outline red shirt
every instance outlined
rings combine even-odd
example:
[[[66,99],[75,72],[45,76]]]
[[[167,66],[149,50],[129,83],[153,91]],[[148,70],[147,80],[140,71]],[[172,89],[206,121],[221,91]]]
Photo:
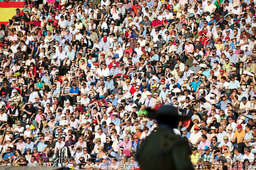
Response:
[[[111,62],[108,66],[109,69],[111,69],[115,63],[116,67],[119,67],[119,63],[115,61],[116,62]]]
[[[135,87],[133,85],[130,89],[130,93],[133,95],[136,91]]]
[[[162,25],[160,20],[156,19],[152,21],[152,26],[154,27],[158,27],[156,26]]]
[[[141,6],[139,5],[134,5],[130,8],[132,8],[135,14],[137,14],[138,10],[136,10],[141,8]]]
[[[202,45],[205,45],[207,42],[207,38],[206,37],[204,38],[200,38],[200,41]]]
[[[132,54],[133,50],[132,48],[127,48],[129,49],[126,49],[125,48],[124,53],[128,52],[130,56]]]

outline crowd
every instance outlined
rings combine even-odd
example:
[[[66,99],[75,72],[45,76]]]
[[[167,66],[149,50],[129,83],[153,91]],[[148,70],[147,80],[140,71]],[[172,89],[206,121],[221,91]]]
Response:
[[[2,25],[0,31],[0,150],[0,165],[9,166],[63,166],[76,169],[139,169],[134,155],[141,142],[157,127],[157,122],[147,118],[147,106],[156,109],[163,104],[171,104],[178,107],[182,113],[192,118],[180,123],[176,133],[181,135],[189,141],[192,151],[191,160],[196,169],[252,169],[256,164],[255,158],[256,148],[256,88],[255,83],[256,63],[256,17],[254,0],[132,0],[87,0],[83,1],[65,0],[27,0],[23,9],[17,9],[16,14],[6,26]]]

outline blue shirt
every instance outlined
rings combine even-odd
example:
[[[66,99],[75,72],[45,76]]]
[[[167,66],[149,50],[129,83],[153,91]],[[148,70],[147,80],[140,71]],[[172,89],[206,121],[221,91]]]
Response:
[[[105,85],[106,89],[108,89],[113,90],[114,88],[114,84],[113,80],[109,80],[111,81],[105,81]]]
[[[223,101],[223,99],[220,103],[220,106],[221,110],[225,110],[227,108],[227,104],[231,102],[228,100]]]
[[[58,96],[58,95],[60,92],[60,88],[56,88],[53,92],[53,96]]]
[[[120,126],[121,121],[120,120],[119,118],[115,118],[117,119],[113,119],[112,121],[115,125],[116,126]]]
[[[190,84],[192,87],[193,91],[197,91],[198,88],[201,82],[200,80],[196,82],[194,81],[193,80]]]
[[[152,60],[155,61],[159,61],[159,56],[156,54],[152,56]]]
[[[24,148],[24,150],[23,148],[22,154],[25,153],[26,150],[30,150],[32,153],[34,148],[34,143],[32,142],[28,143],[30,144],[26,143]]]
[[[40,141],[37,145],[37,148],[38,152],[42,152],[45,148],[47,145],[41,142]]]
[[[182,134],[182,137],[186,137],[188,140],[190,137],[190,132],[186,132],[188,133],[186,135]]]
[[[208,79],[210,76],[210,69],[206,70],[203,72],[203,75],[207,77]]]
[[[12,157],[14,154],[15,153],[12,152],[4,154],[3,159],[4,160],[6,160]]]
[[[118,99],[117,98],[113,98],[115,99],[111,100],[112,104],[116,107],[118,103]]]
[[[131,162],[128,166],[128,169],[139,168],[138,163],[136,162],[132,163]]]
[[[72,87],[71,86],[70,93],[75,94],[79,94],[79,88],[77,86],[75,89]]]

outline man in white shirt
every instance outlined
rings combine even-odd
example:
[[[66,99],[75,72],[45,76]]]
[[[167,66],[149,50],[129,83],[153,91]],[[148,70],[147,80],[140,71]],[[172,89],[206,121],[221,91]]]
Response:
[[[206,5],[204,7],[204,12],[214,13],[213,12],[215,11],[216,7],[213,3],[212,4],[210,0],[208,0]]]
[[[244,148],[244,152],[242,160],[243,159],[244,162],[247,158],[251,164],[252,162],[253,164],[254,158],[254,154],[250,152],[249,148],[245,147],[247,148]]]
[[[234,146],[233,145],[229,140],[228,136],[224,136],[223,139],[223,140],[220,144],[219,146],[222,147],[227,146],[228,147],[230,152],[233,150]]]
[[[1,108],[0,111],[0,122],[4,122],[2,123],[7,122],[8,116],[5,112],[4,114],[4,109]]]
[[[156,103],[156,99],[152,97],[152,93],[148,92],[147,93],[147,98],[145,99],[145,103],[143,104],[147,107],[145,108],[154,108],[154,107]]]
[[[194,132],[192,133],[191,134],[189,139],[192,144],[194,145],[198,143],[200,138],[201,138],[202,133],[199,131],[201,129],[197,126],[199,125],[195,125],[194,128]]]
[[[60,150],[64,148],[65,144],[65,142],[63,141],[61,136],[59,136],[57,141],[55,145],[55,154]]]
[[[95,135],[94,141],[95,140],[99,138],[101,139],[101,143],[103,143],[103,145],[106,141],[106,136],[103,132],[101,128],[100,127]]]

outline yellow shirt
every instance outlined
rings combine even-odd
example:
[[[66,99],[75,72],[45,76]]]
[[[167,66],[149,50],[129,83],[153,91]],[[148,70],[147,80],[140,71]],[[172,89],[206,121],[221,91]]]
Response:
[[[216,49],[219,50],[223,50],[224,48],[224,44],[215,44]]]
[[[234,137],[237,139],[237,143],[239,143],[243,142],[243,140],[245,136],[245,131],[243,130],[239,133],[236,129],[235,135],[234,133]]]
[[[193,165],[196,165],[198,162],[199,158],[199,154],[197,151],[195,154],[194,152],[191,156],[191,161]]]

